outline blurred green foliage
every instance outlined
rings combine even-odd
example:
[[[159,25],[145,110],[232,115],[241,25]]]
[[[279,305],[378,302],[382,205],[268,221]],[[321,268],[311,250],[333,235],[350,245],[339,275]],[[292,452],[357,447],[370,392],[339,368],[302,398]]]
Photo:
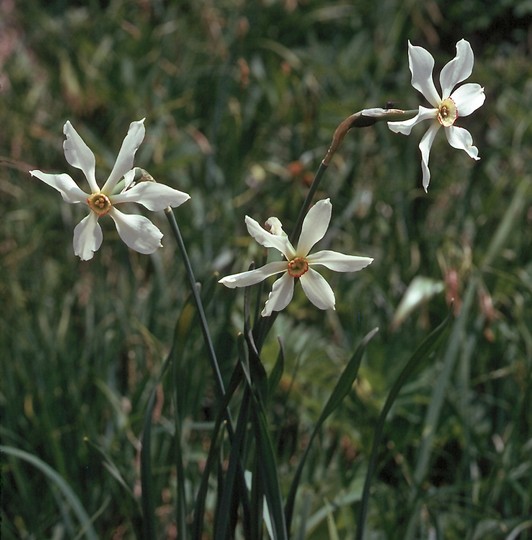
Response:
[[[244,215],[263,221],[275,214],[290,231],[308,186],[338,123],[353,112],[392,101],[405,108],[416,108],[423,98],[410,87],[406,41],[429,48],[439,68],[454,55],[454,44],[463,37],[471,41],[476,59],[472,80],[485,86],[486,105],[461,124],[471,130],[482,159],[476,164],[438,137],[431,155],[432,182],[427,196],[421,189],[418,131],[408,138],[395,135],[382,125],[350,133],[329,168],[318,197],[332,197],[334,221],[320,247],[375,257],[373,266],[353,276],[326,274],[337,294],[337,312],[318,312],[299,291],[271,334],[282,336],[287,361],[271,416],[282,478],[293,475],[293,456],[299,455],[342,367],[362,336],[378,325],[359,379],[344,407],[330,420],[307,466],[298,516],[308,516],[308,538],[325,538],[327,501],[336,503],[333,518],[342,539],[352,534],[374,426],[388,389],[418,342],[452,310],[459,317],[442,352],[401,393],[387,425],[370,506],[367,537],[503,538],[530,538],[532,419],[529,405],[532,381],[532,242],[531,129],[532,91],[530,1],[398,1],[246,0],[51,2],[5,0],[0,6],[0,138],[0,274],[1,442],[32,454],[57,471],[76,494],[101,538],[131,538],[140,532],[139,479],[139,439],[146,402],[171,343],[178,315],[179,364],[187,367],[187,380],[177,381],[184,395],[176,413],[167,381],[158,392],[152,450],[156,466],[157,510],[161,537],[174,537],[173,415],[179,414],[188,421],[183,443],[190,491],[194,489],[204,461],[212,419],[212,381],[189,299],[183,270],[163,216],[152,217],[165,234],[164,248],[149,258],[127,250],[104,219],[104,244],[93,260],[83,264],[72,253],[71,234],[81,216],[79,208],[64,204],[57,193],[28,175],[30,168],[68,173],[81,183],[86,181],[66,164],[62,151],[62,125],[69,119],[97,156],[97,174],[107,177],[130,122],[146,116],[147,136],[135,160],[158,180],[192,194],[192,200],[176,212],[202,291],[225,375],[234,367],[234,338],[242,323],[242,294],[216,285],[216,273],[237,272],[264,255],[245,233]],[[74,538],[81,531],[62,492],[29,463],[2,454],[2,538]],[[418,276],[438,285],[408,316],[391,322],[406,291]],[[262,355],[270,370],[279,350],[273,338]],[[435,420],[433,438],[425,444],[427,420]]]

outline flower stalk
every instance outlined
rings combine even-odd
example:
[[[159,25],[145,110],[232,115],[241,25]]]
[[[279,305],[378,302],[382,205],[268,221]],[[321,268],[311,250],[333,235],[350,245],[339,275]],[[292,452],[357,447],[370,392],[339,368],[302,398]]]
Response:
[[[199,291],[199,286],[195,278],[191,263],[175,216],[171,207],[167,207],[164,211],[175,239],[182,258],[194,303],[196,307],[204,341],[216,384],[218,401],[222,402],[225,392],[225,388],[217,357],[210,333],[208,323]]]

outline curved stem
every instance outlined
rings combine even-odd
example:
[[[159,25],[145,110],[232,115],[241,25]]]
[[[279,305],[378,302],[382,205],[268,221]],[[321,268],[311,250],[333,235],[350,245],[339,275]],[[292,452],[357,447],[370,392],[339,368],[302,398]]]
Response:
[[[338,125],[334,132],[331,143],[323,159],[320,164],[301,208],[296,222],[289,239],[293,243],[299,237],[303,221],[311,205],[316,192],[332,158],[340,146],[345,136],[349,130],[356,127],[360,128],[372,126],[379,121],[395,121],[415,116],[418,112],[417,110],[406,110],[387,108],[369,108],[360,111],[349,116]],[[276,319],[278,312],[274,312],[270,317],[262,317],[254,324],[253,335],[258,352],[260,351],[267,335]]]

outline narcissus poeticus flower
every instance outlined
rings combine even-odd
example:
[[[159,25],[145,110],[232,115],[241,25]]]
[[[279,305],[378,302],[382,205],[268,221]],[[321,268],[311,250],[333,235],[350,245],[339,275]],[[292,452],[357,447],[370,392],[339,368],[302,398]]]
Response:
[[[303,222],[300,238],[295,249],[283,231],[280,221],[276,218],[270,218],[266,223],[274,233],[269,232],[247,215],[245,219],[248,231],[258,243],[268,248],[275,248],[283,254],[285,261],[271,262],[260,268],[224,277],[219,282],[230,288],[244,287],[256,284],[271,276],[282,273],[282,277],[275,282],[261,315],[270,316],[272,312],[284,309],[292,299],[295,281],[299,280],[306,295],[313,304],[320,309],[335,309],[335,296],[329,284],[312,266],[321,266],[340,272],[355,272],[369,265],[373,260],[372,258],[346,255],[333,251],[326,250],[308,254],[314,245],[324,237],[331,219],[332,207],[329,198],[318,202],[309,210]]]
[[[66,160],[72,166],[81,170],[87,179],[91,193],[87,193],[78,187],[72,178],[67,174],[49,174],[36,170],[30,171],[31,175],[39,179],[59,191],[65,201],[72,204],[80,203],[88,205],[89,213],[75,228],[73,241],[74,253],[83,260],[89,260],[100,247],[103,239],[103,235],[98,219],[107,214],[114,220],[119,236],[131,249],[144,254],[152,253],[161,246],[162,233],[150,220],[143,216],[121,213],[115,206],[121,203],[138,203],[153,211],[162,210],[169,206],[176,207],[191,198],[188,194],[155,182],[141,182],[131,187],[136,174],[133,166],[134,156],[144,137],[145,129],[142,120],[131,123],[127,134],[123,142],[114,166],[106,182],[100,190],[95,177],[95,156],[68,120],[65,124],[63,131],[66,136],[63,146]],[[118,188],[118,183],[123,179]]]
[[[478,161],[478,149],[474,146],[471,134],[465,129],[454,125],[455,121],[460,117],[468,116],[482,105],[485,99],[484,89],[477,83],[467,83],[454,90],[455,86],[466,79],[471,75],[474,63],[474,56],[470,44],[462,38],[456,45],[457,56],[445,65],[440,74],[441,98],[435,87],[432,75],[434,64],[434,59],[428,51],[421,47],[408,43],[409,66],[412,74],[412,86],[422,94],[434,108],[419,107],[418,113],[413,119],[397,122],[388,122],[389,128],[395,132],[409,135],[413,126],[425,120],[433,121],[419,144],[422,156],[423,188],[427,191],[430,180],[430,171],[428,166],[430,151],[437,131],[443,126],[448,142],[452,147],[463,150],[472,158]]]

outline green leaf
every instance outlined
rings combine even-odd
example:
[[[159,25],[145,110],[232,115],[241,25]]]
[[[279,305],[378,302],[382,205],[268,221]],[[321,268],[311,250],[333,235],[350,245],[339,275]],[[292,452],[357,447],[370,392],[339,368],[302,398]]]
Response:
[[[272,530],[274,540],[288,540],[287,529],[285,522],[282,499],[278,477],[278,470],[275,458],[274,450],[268,430],[266,416],[260,402],[254,398],[254,407],[252,407],[252,416],[255,430],[255,434],[257,446],[257,457],[264,489],[264,493],[270,517],[270,523]]]
[[[347,394],[351,391],[353,383],[356,377],[367,345],[378,331],[377,327],[365,336],[355,351],[341,375],[318,420],[310,438],[306,449],[300,461],[289,491],[285,508],[286,521],[288,529],[290,529],[295,501],[295,499],[301,478],[302,472],[312,444],[322,425],[328,417],[341,403]]]
[[[228,538],[229,526],[236,511],[240,497],[238,495],[238,485],[235,486],[244,446],[246,442],[246,434],[249,417],[250,394],[248,390],[244,392],[240,408],[239,417],[236,424],[235,435],[232,441],[227,471],[223,480],[223,486],[221,490],[221,496],[217,504],[216,513],[215,531],[214,538]],[[246,490],[246,486],[239,486]]]
[[[284,358],[285,358],[283,345],[281,340],[282,339],[278,338],[279,346],[279,351],[276,362],[272,370],[268,379],[268,398],[270,401],[279,383],[281,378],[284,371]]]
[[[217,463],[218,452],[219,444],[221,440],[221,431],[227,419],[228,413],[228,405],[243,378],[243,369],[239,362],[233,371],[225,396],[217,415],[211,438],[211,443],[207,457],[199,489],[197,495],[194,507],[194,519],[192,529],[192,537],[199,540],[203,537],[202,533],[203,521],[209,484],[209,478]],[[249,502],[241,489],[240,493],[244,519],[244,531],[249,530]],[[239,480],[240,484],[245,484],[242,467],[239,467]],[[236,436],[228,426],[229,436],[232,441]]]
[[[451,317],[449,314],[444,321],[424,339],[418,348],[413,354],[406,364],[393,385],[388,396],[378,419],[375,429],[372,449],[368,466],[357,524],[356,539],[362,540],[364,531],[369,499],[369,492],[374,471],[376,467],[377,457],[387,415],[391,408],[404,384],[409,380],[414,372],[419,369],[423,362],[427,361],[439,343]]]
[[[258,466],[256,473],[260,478],[261,484],[264,489],[264,494],[269,512],[271,526],[274,540],[288,540],[287,531],[278,476],[278,470],[275,458],[275,454],[270,436],[262,399],[266,395],[264,385],[267,381],[259,369],[259,365],[263,368],[253,341],[253,336],[249,331],[246,341],[249,355],[247,356],[241,351],[239,355],[239,361],[246,374],[245,379],[252,398],[250,405],[251,416],[256,442],[256,457]],[[258,372],[260,379],[258,386],[252,378],[251,370],[247,371],[246,359],[250,358],[250,365],[254,364],[255,373],[252,374],[255,378]],[[260,493],[256,493],[255,500],[260,500]]]

